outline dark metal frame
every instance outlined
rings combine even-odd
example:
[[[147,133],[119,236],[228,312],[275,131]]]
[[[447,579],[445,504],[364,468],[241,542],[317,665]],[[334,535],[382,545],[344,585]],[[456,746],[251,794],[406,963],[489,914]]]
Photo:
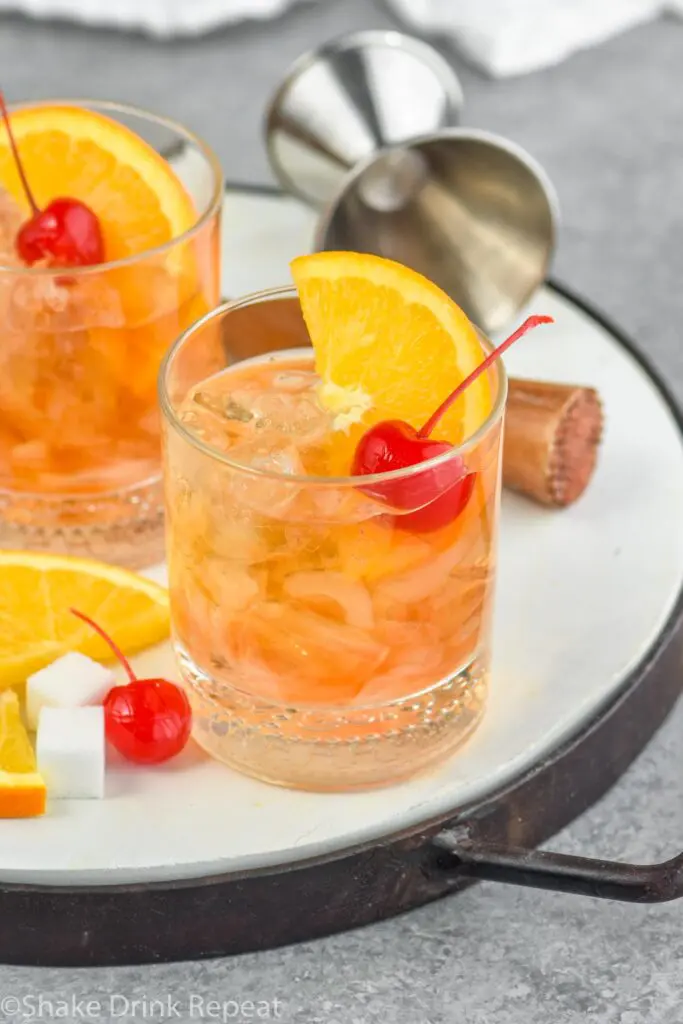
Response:
[[[484,801],[453,810],[449,816],[355,849],[279,868],[161,883],[102,886],[55,886],[0,883],[0,962],[28,965],[75,966],[123,964],[193,959],[265,949],[328,935],[386,918],[459,890],[480,879],[617,900],[653,903],[683,897],[683,853],[659,865],[641,866],[538,851],[534,848],[575,818],[609,790],[664,721],[683,688],[683,585],[674,609],[652,649],[627,679],[616,698],[574,737],[542,763]],[[660,390],[678,424],[683,444],[683,415],[664,381],[630,340],[601,314],[561,285],[549,285],[602,326],[637,360]]]

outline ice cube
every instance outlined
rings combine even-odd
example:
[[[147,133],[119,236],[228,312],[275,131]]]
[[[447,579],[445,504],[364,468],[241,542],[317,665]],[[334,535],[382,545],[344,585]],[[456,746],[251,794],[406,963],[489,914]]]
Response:
[[[231,442],[256,438],[267,451],[293,442],[301,450],[319,443],[325,439],[332,427],[329,413],[318,405],[315,388],[317,376],[306,371],[284,370],[277,373],[267,367],[263,379],[241,379],[231,388],[229,379],[221,374],[199,386],[185,402],[181,415],[185,423],[205,441],[224,448]]]
[[[376,596],[408,604],[423,602],[433,597],[446,585],[451,575],[457,569],[471,565],[472,537],[474,530],[460,536],[457,541],[444,551],[437,554],[432,558],[396,576],[385,579],[377,587]]]
[[[69,652],[51,664],[30,676],[26,684],[26,709],[29,728],[35,730],[38,725],[41,709],[45,707],[60,708],[72,708],[101,703],[115,683],[115,677],[111,670],[79,652]]]
[[[385,513],[385,507],[370,497],[367,497],[354,487],[337,487],[324,484],[313,486],[307,489],[306,494],[307,507],[306,512],[307,518],[314,522],[339,525],[346,524],[358,524],[366,522]]]
[[[7,324],[11,329],[21,332],[66,332],[100,328],[122,328],[126,323],[125,315],[120,297],[116,289],[108,284],[105,276],[76,278],[51,273],[27,276],[9,275],[8,284],[10,291],[6,310]],[[116,341],[121,345],[121,339],[117,336]]]
[[[218,418],[221,422],[225,420],[247,423],[254,419],[254,414],[246,406],[241,404],[232,396],[215,395],[210,392],[198,391],[193,398],[194,403]]]
[[[254,396],[248,404],[246,399],[242,397],[242,402],[254,416],[256,429],[294,438],[299,446],[307,446],[323,440],[332,428],[329,414],[319,406],[314,394],[305,392],[289,393],[266,392]]]
[[[59,439],[62,444],[80,447],[90,438],[110,436],[121,431],[120,393],[107,374],[105,362],[101,354],[91,346],[88,332],[57,334],[51,337],[53,359],[50,383],[45,399],[45,414],[51,422],[59,424]]]
[[[283,392],[294,393],[305,391],[314,391],[319,382],[319,378],[315,373],[308,371],[303,371],[285,370],[275,375],[273,379],[273,384],[275,388]]]
[[[151,258],[145,261],[137,261],[133,264],[110,271],[107,280],[116,290],[120,297],[127,327],[135,328],[144,327],[164,317],[172,316],[179,331],[177,322],[179,307],[190,297],[187,293],[189,283],[185,278],[170,271],[164,264],[165,258],[161,257],[154,263]],[[168,257],[172,263],[172,253]]]
[[[258,475],[237,471],[233,474],[231,490],[232,501],[241,509],[246,508],[272,519],[286,518],[300,493],[300,486],[286,478],[304,472],[295,448],[278,452],[246,451],[246,444],[233,451],[235,456],[240,462],[259,470],[264,470],[281,474],[280,478]]]
[[[393,701],[421,692],[447,673],[447,665],[444,653],[441,648],[423,647],[407,653],[406,657],[388,662],[385,670],[371,678],[358,693],[353,703],[360,705]]]
[[[44,396],[49,388],[53,363],[51,346],[44,338],[34,335],[24,335],[4,330],[0,350],[0,408],[4,420],[10,423],[17,434],[28,439],[37,439],[55,434],[55,424],[46,417],[44,406]]]
[[[388,647],[375,639],[370,632],[307,610],[280,603],[266,602],[252,606],[233,626],[236,659],[257,656],[283,683],[283,699],[324,700],[335,696],[352,696],[379,669],[389,652]]]
[[[193,395],[191,401],[180,410],[180,419],[198,438],[223,451],[229,450],[234,443],[250,435],[251,429],[249,425],[254,415],[231,398],[221,395],[215,395],[208,391],[200,390]]]
[[[297,452],[294,447],[277,451],[273,451],[254,455],[249,464],[256,469],[278,473],[286,476],[303,474],[304,470]]]
[[[9,193],[0,189],[0,266],[2,270],[0,277],[0,321],[3,325],[7,324],[13,289],[17,277],[11,273],[11,268],[22,268],[23,264],[17,252],[15,242],[17,233],[25,216],[21,209]]]
[[[358,628],[371,630],[374,625],[373,605],[367,588],[360,582],[352,579],[337,571],[316,570],[294,572],[286,577],[283,588],[286,594],[298,601],[309,605],[314,610],[326,614],[332,609],[333,617],[340,617],[347,623]]]
[[[198,590],[203,590],[217,608],[229,613],[238,611],[248,606],[259,594],[259,585],[246,569],[233,562],[216,558],[206,558],[202,564],[193,583]]]
[[[101,799],[104,795],[105,755],[105,740],[104,709],[100,707],[82,707],[62,708],[44,707],[39,717],[36,752],[39,772],[45,780],[50,797],[58,799],[81,798]]]
[[[230,454],[240,463],[253,469],[280,474],[279,478],[234,471],[230,496],[240,509],[247,508],[270,518],[285,518],[302,490],[295,482],[287,480],[287,476],[299,476],[305,472],[296,448],[289,446],[279,449],[271,449],[268,443],[245,443],[234,448]]]
[[[110,438],[121,430],[120,391],[113,386],[102,357],[91,345],[88,332],[72,332],[60,334],[18,333],[8,331],[3,334],[0,350],[0,408],[3,417],[26,439],[42,439],[62,447],[84,448],[95,436]]]

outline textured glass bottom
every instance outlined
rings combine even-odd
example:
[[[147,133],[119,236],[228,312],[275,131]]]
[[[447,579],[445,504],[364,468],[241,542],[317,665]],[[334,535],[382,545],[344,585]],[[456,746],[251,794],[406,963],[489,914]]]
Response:
[[[164,557],[164,521],[161,482],[156,482],[145,487],[98,499],[89,498],[49,499],[0,492],[0,549],[26,550],[69,555],[102,560],[133,569],[139,569],[161,561]]]
[[[297,708],[274,704],[216,682],[196,667],[184,648],[176,646],[182,676],[194,711],[194,738],[210,755],[245,774],[276,785],[314,791],[340,791],[383,786],[404,780],[447,758],[475,730],[485,707],[488,685],[488,660],[479,656],[457,674],[439,682],[422,694],[371,707]]]

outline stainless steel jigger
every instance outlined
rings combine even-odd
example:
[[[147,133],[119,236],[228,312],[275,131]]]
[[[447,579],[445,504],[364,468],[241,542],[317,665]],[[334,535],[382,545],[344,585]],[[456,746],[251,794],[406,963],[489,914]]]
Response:
[[[326,204],[315,237],[315,250],[337,249],[375,253],[408,265],[439,284],[488,335],[505,327],[519,314],[546,277],[555,247],[559,208],[553,187],[541,167],[520,147],[505,138],[482,131],[456,127],[464,99],[455,73],[430,45],[394,32],[362,32],[343,37],[298,60],[273,98],[266,119],[266,140],[271,164],[285,189],[316,205]]]
[[[507,326],[528,302],[546,278],[555,246],[558,205],[552,185],[543,170],[524,150],[502,137],[471,129],[449,129],[381,153],[352,172],[319,221],[314,242],[315,250],[349,250],[371,253],[396,260],[424,274],[447,292],[485,333],[491,334]]]
[[[379,150],[459,122],[463,101],[462,89],[454,71],[432,46],[396,31],[364,31],[343,36],[297,59],[272,99],[266,114],[265,133],[270,162],[284,188],[314,205],[323,205],[333,199],[349,170]]]

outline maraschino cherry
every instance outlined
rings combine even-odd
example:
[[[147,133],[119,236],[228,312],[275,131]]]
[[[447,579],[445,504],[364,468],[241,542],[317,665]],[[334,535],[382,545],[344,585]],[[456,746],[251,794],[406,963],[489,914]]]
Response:
[[[104,701],[106,739],[127,759],[138,764],[157,764],[168,760],[178,754],[187,743],[191,728],[191,709],[184,691],[176,684],[160,678],[137,679],[128,661],[116,644],[101,627],[84,614],[72,608],[71,612],[87,624],[106,642],[128,675],[130,683],[113,687]]]
[[[354,455],[351,473],[358,476],[385,473],[417,465],[452,450],[454,446],[445,441],[431,440],[430,435],[444,415],[462,393],[516,341],[534,327],[553,322],[552,317],[536,315],[530,317],[509,337],[492,351],[446,399],[418,431],[402,420],[385,421],[374,424],[359,440]],[[397,511],[407,510],[407,514],[398,516],[396,521],[402,528],[418,532],[429,532],[442,528],[457,518],[467,505],[473,490],[476,474],[469,473],[462,457],[455,456],[427,470],[399,479],[371,484],[362,488],[365,492],[383,501]]]
[[[105,257],[104,242],[100,223],[95,213],[84,203],[76,199],[63,197],[54,199],[42,211],[38,206],[28,182],[15,139],[4,97],[0,91],[0,114],[5,124],[16,167],[25,193],[32,210],[32,216],[20,228],[15,243],[18,254],[26,264],[31,265],[42,260],[48,260],[52,267],[69,267],[93,265],[104,262]]]

